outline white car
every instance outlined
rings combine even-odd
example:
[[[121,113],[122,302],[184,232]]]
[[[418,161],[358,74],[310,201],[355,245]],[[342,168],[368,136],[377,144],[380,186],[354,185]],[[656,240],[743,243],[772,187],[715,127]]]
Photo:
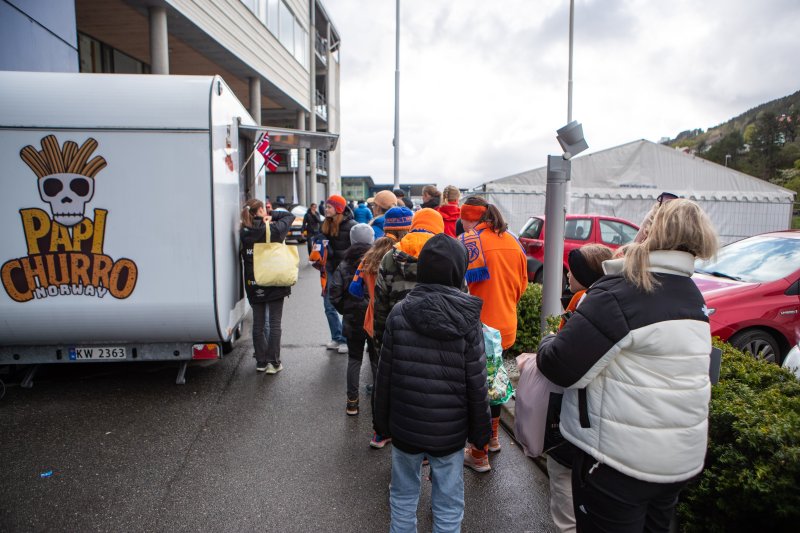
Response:
[[[799,343],[793,347],[786,356],[782,365],[782,367],[791,371],[800,379],[800,343]]]

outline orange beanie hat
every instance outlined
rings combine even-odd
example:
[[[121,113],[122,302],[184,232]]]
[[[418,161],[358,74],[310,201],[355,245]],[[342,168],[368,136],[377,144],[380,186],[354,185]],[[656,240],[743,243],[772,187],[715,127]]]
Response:
[[[418,230],[426,230],[435,234],[444,233],[444,222],[442,216],[438,211],[430,208],[423,208],[415,213],[412,220],[411,231]]]
[[[332,195],[328,198],[327,203],[331,205],[338,214],[343,213],[346,207],[347,203],[344,197],[337,195]]]

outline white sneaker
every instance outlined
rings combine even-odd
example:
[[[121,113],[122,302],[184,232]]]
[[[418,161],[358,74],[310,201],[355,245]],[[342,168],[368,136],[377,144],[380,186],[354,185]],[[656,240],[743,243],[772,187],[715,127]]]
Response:
[[[266,374],[275,374],[283,370],[282,364],[280,363],[276,366],[271,363],[267,366],[266,370]]]
[[[337,350],[339,354],[346,354],[349,352],[347,344],[342,344],[338,346],[338,350]]]
[[[325,345],[327,349],[335,350],[339,348],[340,344],[339,342],[335,341],[331,341],[326,344]]]

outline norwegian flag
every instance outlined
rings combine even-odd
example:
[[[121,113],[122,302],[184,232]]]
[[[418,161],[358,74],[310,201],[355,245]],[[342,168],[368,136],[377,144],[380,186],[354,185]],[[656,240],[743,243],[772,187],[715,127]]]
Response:
[[[275,172],[277,169],[281,161],[281,157],[275,152],[270,152],[266,159],[266,165],[267,169],[271,172]]]
[[[267,158],[270,152],[270,142],[269,137],[267,133],[265,133],[262,138],[256,146],[256,150],[260,153],[266,158]]]

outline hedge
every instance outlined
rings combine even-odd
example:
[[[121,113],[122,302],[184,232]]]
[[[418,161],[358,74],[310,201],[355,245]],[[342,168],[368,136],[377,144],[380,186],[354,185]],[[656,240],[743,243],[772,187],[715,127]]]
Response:
[[[793,374],[775,365],[755,359],[715,339],[715,345],[723,350],[720,381],[712,390],[709,421],[709,441],[704,471],[682,492],[678,509],[680,529],[687,532],[760,531],[800,531],[800,383]]]
[[[678,509],[680,529],[687,532],[800,531],[800,383],[793,374],[777,366],[743,354],[728,344],[715,339],[713,343],[723,351],[719,383],[712,388],[709,416],[709,440],[704,471],[689,483],[681,494]],[[541,285],[530,284],[518,306],[518,325],[516,342],[510,351],[514,353],[532,352],[537,349],[540,336]]]

